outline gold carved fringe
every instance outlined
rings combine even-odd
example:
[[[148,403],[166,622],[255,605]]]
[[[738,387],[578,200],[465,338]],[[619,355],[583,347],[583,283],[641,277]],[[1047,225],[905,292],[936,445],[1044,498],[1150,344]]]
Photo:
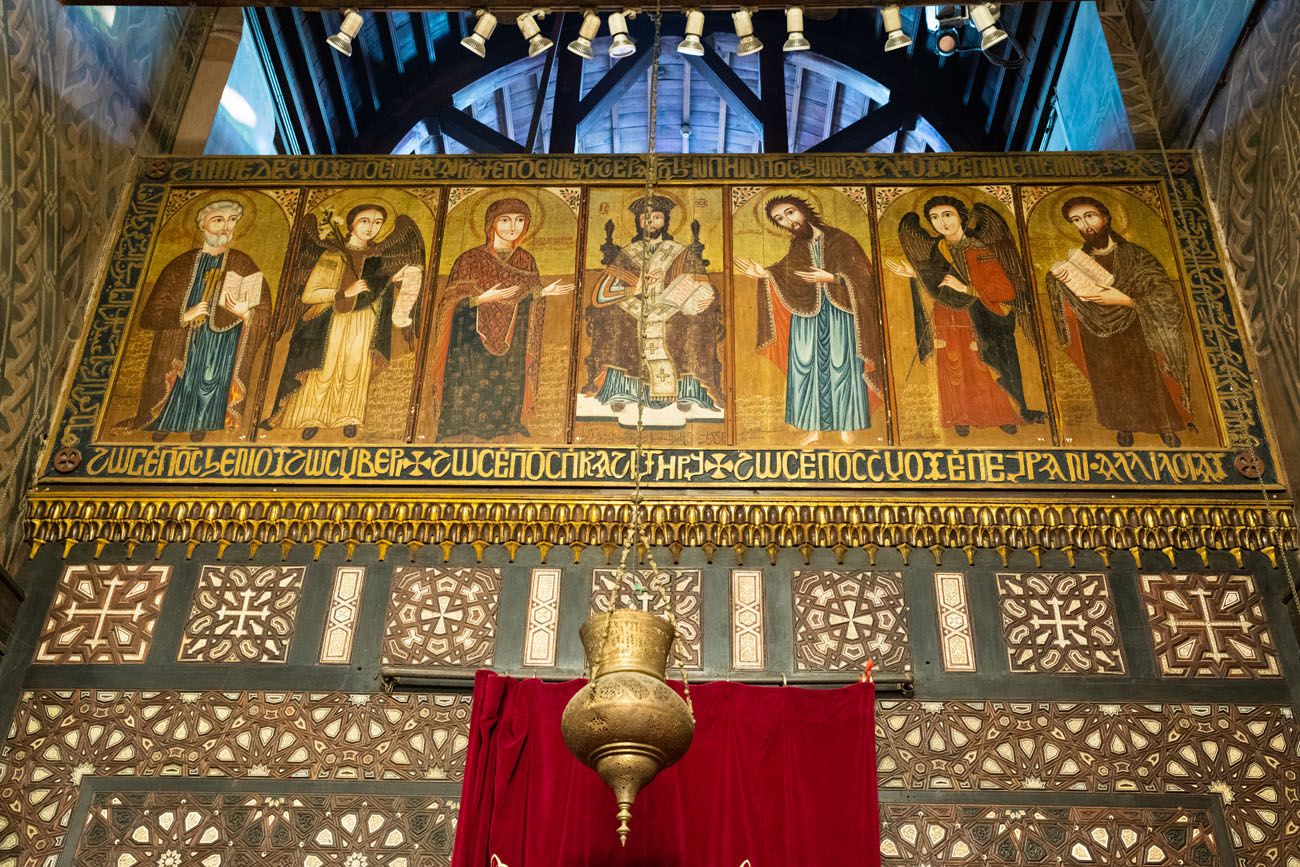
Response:
[[[814,549],[831,549],[841,561],[850,549],[865,548],[873,563],[878,549],[895,548],[907,562],[911,552],[925,548],[938,560],[946,549],[963,550],[972,563],[977,550],[997,550],[1005,563],[1011,551],[1028,550],[1039,563],[1045,551],[1062,551],[1072,566],[1078,552],[1095,551],[1107,565],[1112,552],[1127,551],[1140,563],[1143,551],[1163,551],[1172,565],[1175,551],[1197,551],[1205,563],[1210,552],[1230,552],[1240,566],[1244,552],[1261,552],[1275,564],[1279,552],[1298,547],[1291,503],[1118,501],[1108,502],[1039,501],[1013,505],[974,500],[951,501],[887,499],[870,502],[773,496],[760,498],[678,497],[655,499],[650,506],[650,544],[667,549],[675,561],[684,549],[702,549],[710,563],[717,551],[731,549],[741,558],[749,548],[765,551],[774,560],[783,549],[797,549],[809,560]],[[198,544],[216,543],[220,557],[231,544],[247,544],[251,554],[263,545],[280,545],[285,555],[296,545],[312,545],[317,557],[326,545],[345,545],[349,558],[359,545],[376,545],[381,559],[393,545],[409,547],[412,556],[425,546],[441,546],[446,558],[457,545],[471,546],[479,559],[490,546],[502,546],[513,560],[520,546],[535,546],[544,560],[552,547],[567,546],[576,560],[590,546],[614,556],[632,517],[624,499],[580,494],[476,495],[344,494],[297,492],[291,494],[227,493],[207,498],[140,493],[113,494],[36,491],[31,495],[25,529],[33,557],[44,543],[63,544],[65,556],[79,543],[94,543],[97,556],[108,544],[125,543],[130,554],[139,545],[155,546],[158,554],[169,544],[185,545],[190,555]]]

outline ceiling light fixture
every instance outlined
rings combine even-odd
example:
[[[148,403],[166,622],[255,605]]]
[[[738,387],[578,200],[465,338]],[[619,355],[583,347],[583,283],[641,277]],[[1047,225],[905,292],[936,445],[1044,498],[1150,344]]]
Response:
[[[601,21],[597,11],[590,9],[586,9],[582,11],[583,16],[579,31],[579,35],[566,46],[569,51],[585,59],[594,59],[592,41],[599,32]]]
[[[997,22],[1000,15],[999,4],[991,3],[972,4],[968,10],[971,22],[981,34],[980,46],[981,50],[986,51],[1008,39],[1008,35]]]
[[[496,16],[486,9],[476,10],[477,21],[472,33],[468,36],[461,40],[461,45],[481,58],[486,58],[486,42],[493,35],[497,22]]]
[[[804,19],[802,7],[794,6],[786,9],[785,15],[787,34],[787,39],[783,45],[783,52],[807,51],[812,47],[804,35]]]
[[[609,15],[608,24],[612,39],[609,51],[610,56],[616,58],[623,58],[633,55],[636,51],[636,43],[628,34],[627,19],[635,16],[635,10],[625,10],[621,12],[614,12]]]
[[[737,51],[737,56],[745,56],[760,52],[764,44],[754,35],[752,19],[753,9],[743,7],[731,14],[736,34],[740,41]]]
[[[351,8],[345,10],[338,32],[328,37],[326,41],[333,48],[346,56],[352,56],[352,44],[364,23],[364,19],[361,13]]]
[[[881,9],[882,22],[887,33],[884,49],[887,52],[905,48],[912,44],[912,40],[902,29],[902,20],[900,7],[896,4],[892,4]]]
[[[704,23],[704,13],[698,9],[686,9],[685,36],[676,49],[678,53],[694,56],[703,56],[705,52],[701,39]]]
[[[517,17],[516,22],[522,35],[529,43],[529,57],[535,57],[545,52],[552,47],[553,41],[541,34],[537,19],[545,16],[546,10],[535,9],[521,14]]]

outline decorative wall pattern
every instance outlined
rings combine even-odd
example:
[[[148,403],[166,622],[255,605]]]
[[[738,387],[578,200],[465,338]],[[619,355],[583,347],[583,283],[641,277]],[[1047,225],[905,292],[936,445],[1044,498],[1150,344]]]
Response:
[[[747,569],[735,569],[730,572],[731,626],[731,667],[736,670],[763,670],[766,666],[766,636],[763,574],[761,570]]]
[[[1263,608],[1263,600],[1253,576],[1242,574],[1214,573],[1164,574],[1140,575],[1140,588],[1160,671],[1167,676],[1239,677],[1276,677],[1281,675],[1276,650]]]
[[[988,806],[943,804],[885,804],[881,805],[882,863],[904,865],[932,864],[955,865],[1093,864],[1100,865],[1214,865],[1217,853],[1211,816],[1205,810],[1081,807]]]
[[[327,611],[319,658],[321,664],[346,664],[350,661],[357,624],[360,614],[361,596],[365,580],[365,568],[357,566],[341,566],[336,569]]]
[[[500,570],[485,568],[402,567],[394,571],[382,656],[384,665],[475,667],[492,665],[496,636],[496,622],[501,584]]]
[[[595,613],[611,610],[611,600],[618,606],[663,613],[671,606],[676,618],[679,638],[674,643],[670,666],[683,662],[688,669],[702,669],[702,586],[701,571],[697,569],[662,569],[657,581],[650,570],[630,571],[628,579],[619,581],[616,569],[595,569],[593,573],[590,612]]]
[[[0,840],[15,839],[24,854],[24,866],[38,863],[63,847],[66,827],[80,781],[87,776],[130,776],[419,781],[462,779],[468,728],[470,699],[467,695],[228,692],[43,690],[24,693],[0,758]]]
[[[47,430],[55,393],[82,322],[81,316],[110,233],[108,227],[133,167],[134,154],[169,150],[213,14],[212,10],[121,8],[105,23],[94,11],[69,8],[50,0],[0,7],[0,30],[6,47],[0,62],[0,159],[7,168],[0,179],[0,200],[6,203],[7,218],[0,236],[0,317],[4,323],[0,370],[7,387],[0,404],[0,506],[4,560],[11,563],[22,535],[8,531],[28,489],[41,433]]]
[[[449,865],[458,805],[447,798],[374,795],[228,794],[162,791],[143,793],[96,793],[78,842],[73,867],[124,867],[200,865],[204,867],[234,867],[251,863],[296,865],[300,867],[445,867]]]
[[[976,670],[973,629],[967,595],[966,578],[963,573],[949,573],[937,572],[935,576],[935,588],[938,610],[939,640],[944,669],[948,671],[971,672]]]
[[[170,565],[92,564],[68,566],[63,570],[35,656],[36,663],[142,663],[148,654],[171,570]]]
[[[1047,573],[998,573],[997,585],[1004,637],[1011,672],[1037,672],[1057,674],[1121,674],[1125,670],[1113,600],[1105,574]]]
[[[283,662],[287,659],[305,574],[303,566],[204,565],[196,583],[189,620],[185,628],[179,655],[180,661],[218,663],[245,662]]]
[[[538,568],[531,571],[523,661],[524,666],[553,666],[556,662],[562,570],[554,568]]]
[[[869,658],[874,661],[876,670],[903,671],[910,669],[911,657],[904,613],[906,609],[899,573],[798,570],[794,574],[792,583],[796,666],[801,670],[827,670],[862,669]]]
[[[24,694],[2,756],[0,840],[16,833],[28,865],[57,853],[64,844],[64,826],[83,777],[131,775],[394,780],[461,779],[469,712],[466,696],[41,690]],[[877,712],[877,743],[880,786],[888,790],[977,790],[1218,795],[1241,867],[1297,867],[1300,857],[1290,842],[1300,830],[1300,733],[1290,708],[1278,705],[881,701]],[[1104,821],[1094,816],[1086,826],[1095,846],[1124,846],[1134,814],[1107,808]],[[1179,852],[1176,816],[1152,813],[1146,841]],[[1024,828],[1047,834],[1054,814],[1026,812]],[[1192,811],[1184,811],[1191,852],[1203,838]],[[211,749],[196,748],[198,738],[211,738]]]

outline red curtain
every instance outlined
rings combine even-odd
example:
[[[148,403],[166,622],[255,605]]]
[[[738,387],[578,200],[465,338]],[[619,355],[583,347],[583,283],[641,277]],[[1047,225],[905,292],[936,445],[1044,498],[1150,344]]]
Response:
[[[692,746],[683,760],[657,777],[636,799],[627,849],[617,839],[614,796],[595,773],[578,762],[566,748],[559,729],[563,707],[584,681],[550,684],[480,672],[476,678],[466,772],[452,867],[836,867],[872,867],[880,864],[874,733],[874,686],[868,683],[828,690],[753,686],[716,682],[691,687],[697,725]]]

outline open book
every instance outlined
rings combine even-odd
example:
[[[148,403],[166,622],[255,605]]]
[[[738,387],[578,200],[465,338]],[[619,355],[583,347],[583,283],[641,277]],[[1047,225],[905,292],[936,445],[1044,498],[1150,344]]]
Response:
[[[660,303],[678,309],[684,309],[701,293],[712,291],[711,285],[690,274],[682,274],[672,281],[665,289],[658,299]]]
[[[229,309],[242,306],[250,308],[258,305],[261,300],[261,287],[264,279],[262,271],[258,271],[246,276],[241,275],[232,271],[227,271],[221,288],[219,306]]]
[[[1114,276],[1081,249],[1076,249],[1069,258],[1054,265],[1051,270],[1075,296],[1082,298],[1095,297],[1105,289],[1113,288]]]
[[[411,316],[415,303],[418,298],[423,278],[423,269],[416,265],[407,265],[394,276],[393,281],[396,285],[392,319],[394,325],[404,328],[410,325],[412,321]]]

